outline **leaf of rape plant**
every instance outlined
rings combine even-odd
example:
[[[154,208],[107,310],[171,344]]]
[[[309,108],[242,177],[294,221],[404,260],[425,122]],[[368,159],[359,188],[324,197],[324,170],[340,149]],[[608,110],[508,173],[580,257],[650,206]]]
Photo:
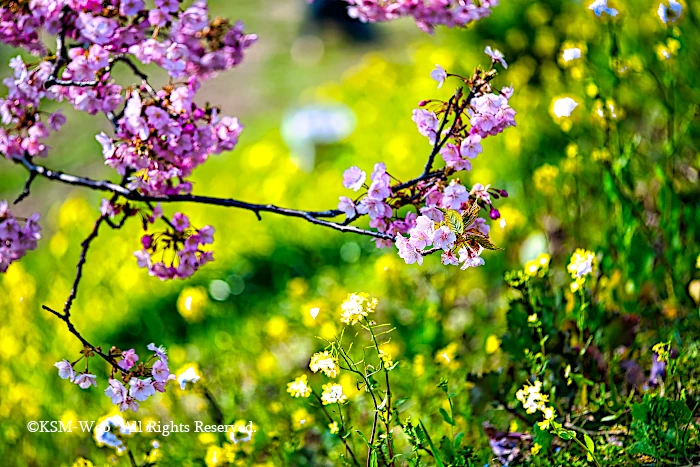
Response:
[[[445,409],[441,407],[439,410],[439,411],[443,418],[445,422],[453,426],[455,425],[455,423],[453,419],[450,416]]]
[[[434,455],[434,459],[438,467],[444,467],[445,465],[438,454],[439,452],[435,447],[422,421],[419,421],[420,426],[432,451]]]

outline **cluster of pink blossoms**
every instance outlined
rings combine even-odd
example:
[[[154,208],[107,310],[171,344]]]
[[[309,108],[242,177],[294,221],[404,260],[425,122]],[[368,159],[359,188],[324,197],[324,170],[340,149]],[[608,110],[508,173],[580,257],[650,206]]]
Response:
[[[24,256],[28,250],[33,250],[37,247],[37,243],[41,236],[40,233],[41,228],[38,223],[39,214],[35,213],[22,224],[18,219],[13,216],[9,209],[7,201],[0,201],[0,272],[5,272],[11,263],[18,260]]]
[[[485,262],[480,256],[484,249],[494,249],[487,237],[491,228],[485,224],[485,220],[474,215],[467,221],[458,211],[448,210],[443,217],[445,220],[437,223],[427,216],[417,217],[416,226],[409,231],[410,239],[400,235],[395,238],[399,256],[408,264],[417,263],[422,266],[424,255],[432,252],[442,250],[441,261],[444,265],[461,265],[461,269],[482,266]],[[463,219],[455,222],[457,218]]]
[[[13,76],[5,78],[3,82],[8,89],[8,94],[6,98],[0,98],[0,115],[2,124],[9,128],[0,128],[0,151],[7,158],[18,158],[26,154],[33,157],[45,157],[49,148],[44,143],[51,131],[58,131],[67,121],[60,111],[49,114],[45,121],[42,121],[42,114],[39,110],[42,98],[57,98],[56,94],[51,91],[44,90],[44,84],[50,75],[51,69],[50,63],[44,62],[30,71],[20,57],[16,57],[10,60],[10,66],[13,71]]]
[[[492,8],[498,5],[499,0],[346,0],[350,16],[365,22],[380,22],[392,20],[402,17],[413,17],[420,28],[425,31],[430,33],[439,25],[450,27],[464,27],[473,22],[490,15]]]
[[[115,405],[119,406],[121,411],[131,410],[135,412],[139,409],[139,402],[143,402],[158,392],[165,392],[167,383],[177,378],[170,372],[166,352],[163,347],[157,347],[152,342],[146,348],[154,353],[148,361],[136,366],[139,358],[133,349],[121,352],[115,350],[109,354],[118,359],[117,365],[122,371],[125,382],[128,376],[129,389],[118,379],[110,377],[105,393]],[[60,377],[76,384],[84,390],[92,386],[97,387],[97,378],[87,370],[81,373],[76,373],[74,367],[77,362],[72,363],[67,360],[63,360],[54,364],[58,369]]]
[[[427,138],[434,151],[438,150],[445,162],[445,168],[408,184],[398,183],[393,185],[384,163],[376,163],[368,181],[366,172],[355,166],[348,169],[343,174],[343,186],[354,191],[367,190],[354,200],[345,196],[340,197],[338,209],[345,213],[348,220],[366,214],[370,219],[370,227],[394,237],[394,242],[388,239],[376,239],[377,247],[390,247],[395,244],[401,257],[409,264],[415,263],[422,264],[424,255],[443,249],[442,264],[461,265],[463,269],[483,264],[482,251],[493,247],[488,240],[490,228],[483,219],[476,216],[480,208],[488,209],[491,220],[500,219],[500,212],[492,206],[493,199],[509,196],[506,191],[478,183],[469,189],[457,178],[447,179],[453,172],[472,169],[471,161],[483,152],[482,139],[501,133],[510,126],[515,126],[515,112],[508,104],[513,92],[512,86],[493,92],[490,82],[496,72],[492,68],[487,72],[477,70],[473,79],[460,78],[471,86],[472,90],[467,98],[460,93],[447,102],[433,100],[421,102],[421,108],[414,109],[412,118],[420,134]],[[466,211],[472,214],[464,218],[460,230],[445,225],[447,211],[453,217],[462,217]],[[498,63],[507,68],[507,63],[500,52],[487,47],[486,52],[492,59],[492,65]],[[442,86],[449,75],[438,65],[431,75]],[[406,205],[415,208],[402,214],[398,211]],[[432,106],[436,111],[427,109]]]
[[[206,226],[198,230],[191,227],[189,218],[185,215],[178,212],[172,218],[170,230],[156,234],[146,234],[141,239],[142,249],[134,253],[137,259],[139,267],[148,269],[149,274],[164,280],[179,278],[184,279],[190,277],[201,267],[207,263],[213,261],[213,253],[202,248],[213,243],[214,227]],[[157,218],[158,214],[152,217]]]
[[[117,134],[114,139],[101,132],[97,137],[107,164],[122,174],[132,171],[136,172],[128,187],[153,196],[186,193],[191,191],[191,183],[185,180],[195,168],[205,162],[210,155],[233,149],[243,128],[235,117],[219,117],[216,108],[202,109],[192,102],[199,83],[192,79],[189,85],[161,91],[145,100],[135,91],[128,100],[122,117],[118,122]]]
[[[67,121],[60,111],[50,114],[40,110],[43,100],[68,101],[78,110],[90,114],[105,113],[114,125],[114,135],[97,134],[106,164],[122,175],[129,175],[128,187],[151,197],[190,193],[193,185],[186,178],[211,156],[234,148],[243,129],[236,118],[221,115],[216,107],[195,105],[194,99],[202,81],[240,64],[245,52],[258,38],[245,33],[242,24],[210,17],[206,1],[196,0],[188,7],[182,7],[180,0],[14,0],[10,0],[0,5],[0,41],[16,47],[23,47],[42,59],[30,67],[19,56],[9,61],[14,74],[4,80],[9,95],[0,100],[0,152],[10,159],[45,157],[49,149],[45,143],[51,132],[59,130]],[[212,254],[201,250],[201,246],[211,243],[213,229],[206,227],[194,235],[183,231],[167,237],[170,243],[163,248],[163,237],[149,245],[145,243],[138,262],[159,278],[187,277],[212,258]],[[137,68],[139,63],[159,65],[174,79],[184,80],[155,91]],[[123,88],[112,79],[112,69],[122,63],[131,68],[142,84]],[[156,248],[177,251],[171,261],[153,262],[150,256]],[[55,56],[49,56],[52,47],[41,42],[45,36],[57,36]],[[6,254],[3,248],[3,268],[21,253]],[[115,215],[114,207],[103,205],[103,214]]]

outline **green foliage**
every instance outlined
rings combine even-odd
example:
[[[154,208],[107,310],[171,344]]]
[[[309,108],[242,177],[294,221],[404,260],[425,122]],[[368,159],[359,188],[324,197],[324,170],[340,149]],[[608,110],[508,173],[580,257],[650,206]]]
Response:
[[[690,424],[695,424],[691,410],[685,400],[672,400],[662,396],[648,394],[644,396],[643,401],[632,406],[632,414],[631,433],[634,438],[635,442],[631,448],[631,453],[646,455],[662,462],[675,463],[690,460],[689,453],[696,453],[700,447],[699,442],[696,436],[690,439],[692,432]]]

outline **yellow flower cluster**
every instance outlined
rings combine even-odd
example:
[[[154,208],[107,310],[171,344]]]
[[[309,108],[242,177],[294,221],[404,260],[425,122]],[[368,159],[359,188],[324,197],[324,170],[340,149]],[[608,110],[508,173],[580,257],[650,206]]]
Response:
[[[539,411],[543,414],[544,420],[538,423],[539,427],[544,430],[548,428],[554,417],[554,411],[552,407],[547,405],[549,401],[549,396],[541,393],[542,385],[540,381],[536,380],[532,385],[526,383],[522,388],[516,392],[516,397],[522,404],[528,414],[533,414]]]
[[[327,405],[336,403],[341,404],[347,400],[347,396],[344,394],[342,386],[340,384],[328,383],[322,386],[323,391],[321,396],[321,400],[323,405]]]
[[[660,362],[668,362],[670,355],[669,348],[670,350],[670,342],[662,342],[656,344],[652,347],[652,351],[657,354],[657,360]]]
[[[532,277],[536,276],[543,277],[548,270],[551,259],[550,255],[546,253],[542,253],[535,259],[529,261],[525,263],[524,270],[525,274]]]
[[[328,425],[329,429],[331,434],[338,434],[339,432],[339,426],[337,422],[335,421],[334,421]]]
[[[341,307],[341,322],[348,324],[353,325],[359,322],[369,314],[374,312],[378,304],[378,300],[369,296],[367,293],[350,293],[342,304]]]
[[[389,353],[384,349],[380,349],[379,352],[379,357],[382,361],[385,368],[387,368],[392,367],[393,363],[392,355]]]
[[[328,350],[322,352],[318,352],[312,355],[309,367],[312,372],[316,373],[320,371],[329,377],[334,378],[339,374],[339,367],[336,360]]]
[[[308,380],[305,374],[297,378],[293,381],[287,384],[287,392],[293,397],[297,397],[308,398],[313,390],[311,388],[308,384]]]
[[[567,269],[571,276],[574,280],[571,284],[571,291],[576,293],[585,282],[587,276],[594,274],[597,268],[595,253],[579,248],[574,253],[571,258]]]
[[[674,38],[668,38],[666,43],[661,43],[656,46],[656,54],[658,59],[663,62],[667,61],[671,59],[677,55],[680,49],[681,45],[680,41]]]
[[[557,167],[550,164],[544,164],[537,168],[533,174],[533,184],[537,190],[544,194],[553,194],[555,191],[555,187],[554,183],[559,174],[559,170]]]

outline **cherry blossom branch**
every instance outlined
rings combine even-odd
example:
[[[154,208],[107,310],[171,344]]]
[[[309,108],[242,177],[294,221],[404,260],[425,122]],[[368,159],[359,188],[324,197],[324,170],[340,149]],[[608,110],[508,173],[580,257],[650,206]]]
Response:
[[[76,329],[69,316],[61,313],[51,308],[46,305],[42,305],[42,309],[43,309],[53,314],[65,323],[69,331],[87,348],[107,362],[115,368],[119,369],[121,371],[125,371],[119,367],[116,361],[113,357],[102,352],[100,348],[95,346],[85,339],[80,332]]]
[[[459,93],[455,93],[449,100],[445,111],[444,116],[436,135],[435,143],[426,163],[422,176],[427,176],[430,172],[436,156],[449,137],[449,133],[441,140],[440,138],[448,121],[449,113],[454,103],[456,96],[458,100]],[[461,112],[455,116],[455,121],[457,121]]]
[[[26,157],[13,160],[17,163],[22,164],[31,174],[70,185],[75,185],[101,191],[105,191],[122,196],[131,201],[170,203],[183,202],[243,209],[251,211],[262,221],[261,213],[267,212],[285,216],[301,218],[311,223],[331,228],[343,232],[350,232],[382,239],[393,240],[394,236],[322,219],[340,216],[342,212],[338,210],[314,211],[305,211],[281,207],[271,204],[261,204],[249,203],[231,198],[179,194],[160,197],[143,195],[134,190],[130,190],[124,187],[105,180],[96,180],[55,171],[33,163]]]

